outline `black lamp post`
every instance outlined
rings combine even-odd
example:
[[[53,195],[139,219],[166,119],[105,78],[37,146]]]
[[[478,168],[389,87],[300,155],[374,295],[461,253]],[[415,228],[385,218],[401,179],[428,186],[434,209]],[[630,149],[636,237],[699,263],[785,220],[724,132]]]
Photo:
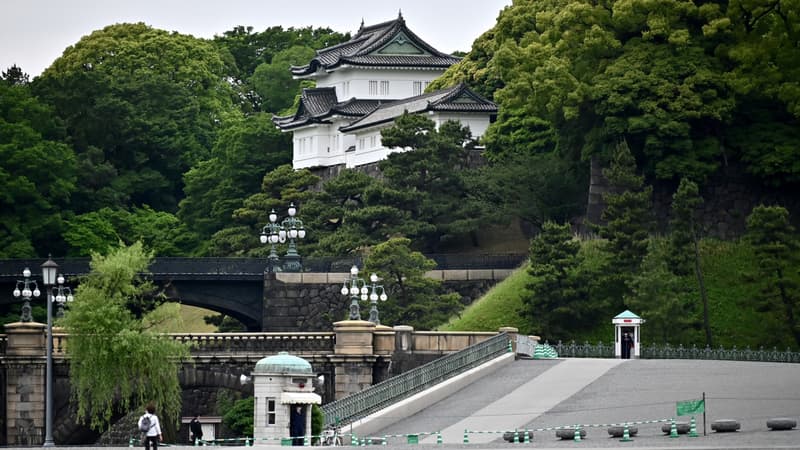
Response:
[[[379,314],[377,306],[378,300],[385,302],[388,298],[388,297],[383,286],[377,284],[378,280],[378,276],[373,272],[370,277],[370,283],[371,293],[369,294],[369,298],[371,305],[369,321],[376,325],[380,325]]]
[[[47,318],[46,351],[46,398],[45,421],[45,438],[43,446],[48,447],[55,445],[52,434],[53,422],[53,361],[52,352],[53,348],[52,331],[52,307],[53,297],[51,288],[56,284],[58,265],[49,257],[47,261],[41,265],[43,281],[47,291]]]
[[[13,296],[16,298],[22,297],[23,303],[20,321],[23,322],[31,322],[32,320],[30,301],[31,297],[39,298],[40,294],[37,282],[30,279],[31,271],[26,267],[23,271],[24,280],[17,280],[15,289],[13,291]]]
[[[64,286],[65,278],[62,274],[57,275],[57,286],[53,288],[54,294],[52,300],[58,305],[58,309],[56,313],[56,317],[63,317],[64,313],[65,303],[71,303],[74,299],[71,288]]]
[[[351,300],[349,315],[349,320],[361,320],[359,300],[367,300],[369,292],[369,290],[364,280],[358,276],[359,270],[357,266],[353,265],[350,270],[350,278],[344,281],[341,291],[342,295],[346,296],[350,296]]]
[[[349,296],[351,300],[349,318],[351,320],[361,320],[359,300],[365,301],[369,299],[371,304],[369,321],[376,325],[380,325],[379,314],[377,306],[378,300],[382,301],[386,301],[388,297],[383,286],[378,284],[378,277],[374,272],[370,275],[370,284],[358,276],[359,270],[357,266],[353,265],[350,270],[350,278],[345,280],[341,289],[342,295]]]
[[[269,216],[269,223],[264,226],[261,233],[260,238],[261,243],[271,245],[271,249],[268,258],[269,265],[267,269],[271,272],[279,268],[279,258],[276,249],[277,244],[289,241],[287,252],[281,269],[287,272],[297,272],[302,271],[301,257],[297,251],[296,241],[305,238],[306,232],[303,222],[296,216],[298,211],[296,206],[291,202],[287,210],[288,216],[278,223],[278,216],[273,208]]]

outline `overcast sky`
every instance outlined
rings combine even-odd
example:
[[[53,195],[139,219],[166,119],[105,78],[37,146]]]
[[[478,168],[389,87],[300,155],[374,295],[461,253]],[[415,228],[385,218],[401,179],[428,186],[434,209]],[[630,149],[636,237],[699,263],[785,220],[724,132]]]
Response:
[[[4,70],[15,64],[33,77],[39,74],[63,53],[65,49],[93,31],[115,23],[143,22],[156,28],[207,38],[222,34],[238,25],[252,26],[255,31],[261,31],[271,26],[296,27],[312,26],[327,27],[340,32],[356,32],[362,20],[368,25],[394,19],[400,10],[412,30],[434,47],[448,53],[458,50],[469,51],[474,39],[494,25],[499,12],[503,7],[511,4],[511,0],[338,0],[260,0],[133,0],[0,0],[0,69]]]

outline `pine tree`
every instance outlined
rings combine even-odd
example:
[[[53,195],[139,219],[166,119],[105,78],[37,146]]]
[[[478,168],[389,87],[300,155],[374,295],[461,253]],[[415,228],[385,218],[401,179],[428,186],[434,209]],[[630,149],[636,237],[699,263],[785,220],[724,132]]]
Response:
[[[697,184],[683,177],[676,192],[673,196],[672,211],[672,217],[670,223],[670,250],[667,257],[671,271],[678,276],[686,276],[694,272],[701,299],[703,311],[703,325],[707,346],[712,346],[713,342],[710,324],[708,297],[701,265],[701,260],[699,248],[700,232],[696,218],[697,208],[703,203]]]
[[[549,221],[544,223],[541,233],[532,239],[530,249],[530,265],[528,272],[531,278],[527,286],[531,294],[524,298],[522,315],[530,321],[534,332],[538,333],[550,340],[565,339],[569,337],[571,331],[590,323],[595,316],[588,298],[587,284],[581,275],[579,254],[580,244],[572,235],[569,224],[560,225]]]
[[[762,310],[782,311],[787,325],[795,339],[796,343],[800,346],[800,323],[798,323],[797,315],[800,308],[800,287],[798,283],[798,248],[800,244],[789,221],[789,213],[785,208],[778,206],[767,206],[761,205],[754,208],[746,220],[747,231],[746,237],[753,247],[758,261],[760,293],[758,300]]]
[[[599,235],[607,240],[606,251],[610,253],[603,283],[609,305],[614,310],[622,307],[622,299],[629,291],[627,284],[638,270],[647,252],[649,238],[653,223],[651,199],[653,187],[644,185],[644,178],[636,174],[636,162],[626,142],[622,140],[614,150],[610,167],[603,172],[610,184],[612,190],[603,195],[606,207],[601,216],[605,224],[599,227]]]

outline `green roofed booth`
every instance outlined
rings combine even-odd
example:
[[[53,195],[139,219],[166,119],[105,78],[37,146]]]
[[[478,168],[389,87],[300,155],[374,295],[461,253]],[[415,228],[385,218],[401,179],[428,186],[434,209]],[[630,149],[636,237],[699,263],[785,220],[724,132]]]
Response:
[[[276,355],[265,357],[257,362],[252,373],[254,388],[254,437],[257,444],[281,444],[303,445],[305,439],[311,439],[311,404],[321,404],[321,397],[313,391],[313,379],[315,375],[309,362],[286,352],[280,352]]]
[[[615,344],[615,357],[624,359],[639,358],[640,354],[640,325],[646,321],[629,310],[626,310],[613,318],[612,322],[615,327],[615,336],[614,340]]]

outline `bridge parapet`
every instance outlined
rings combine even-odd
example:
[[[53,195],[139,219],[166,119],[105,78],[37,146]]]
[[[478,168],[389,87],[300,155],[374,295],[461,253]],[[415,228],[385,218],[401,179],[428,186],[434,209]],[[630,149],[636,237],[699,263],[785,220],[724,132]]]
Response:
[[[334,354],[335,335],[331,332],[313,332],[311,333],[244,333],[168,334],[175,340],[190,344],[192,356],[211,356],[219,354],[243,353],[267,355],[285,351],[298,355],[323,354]]]

